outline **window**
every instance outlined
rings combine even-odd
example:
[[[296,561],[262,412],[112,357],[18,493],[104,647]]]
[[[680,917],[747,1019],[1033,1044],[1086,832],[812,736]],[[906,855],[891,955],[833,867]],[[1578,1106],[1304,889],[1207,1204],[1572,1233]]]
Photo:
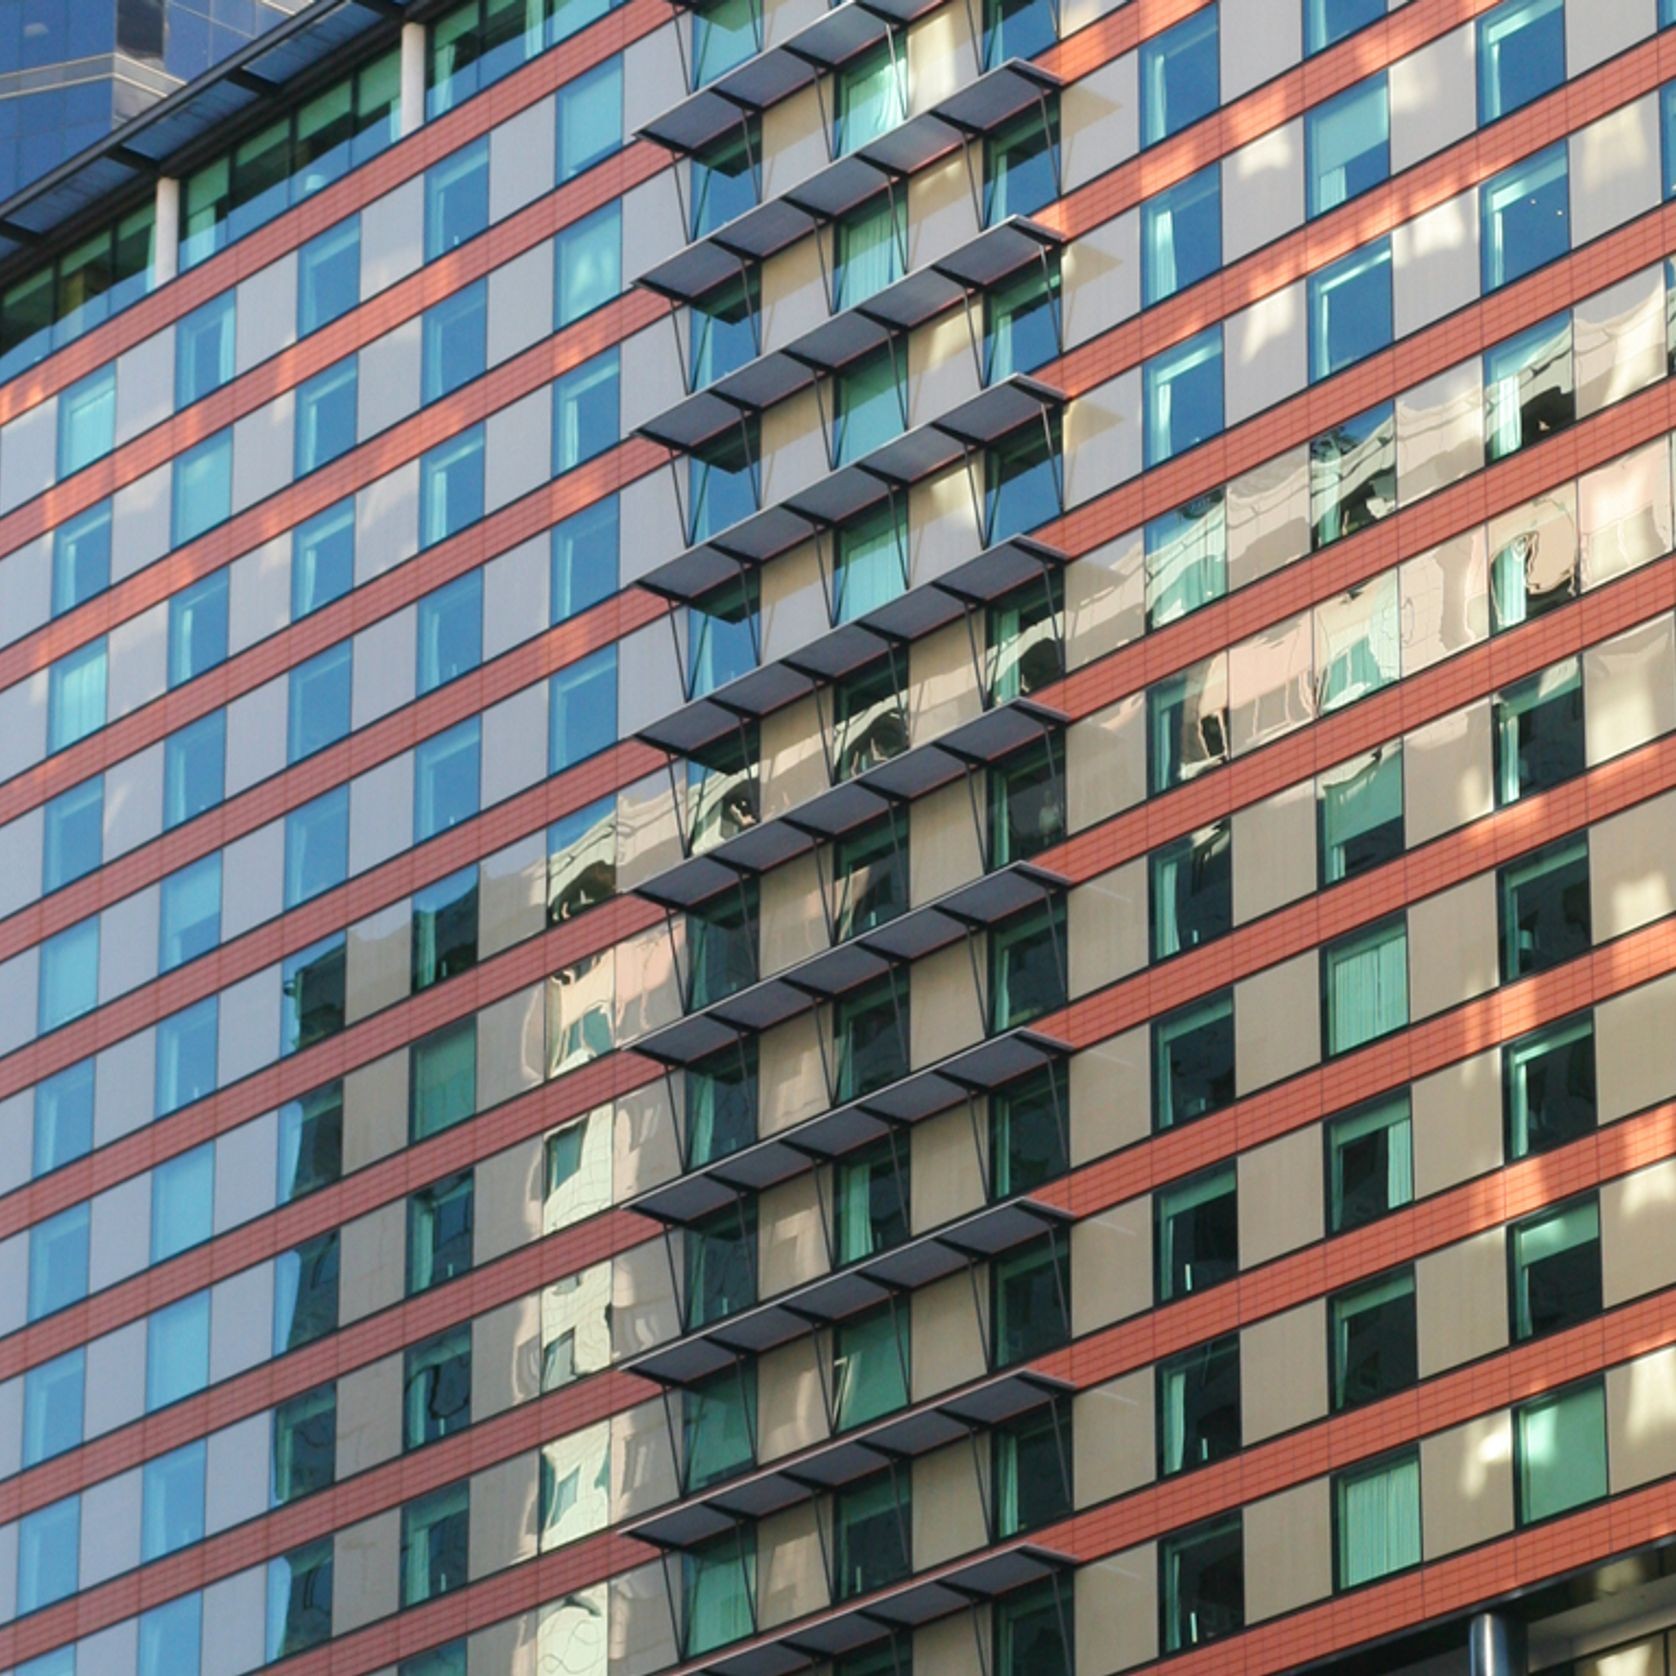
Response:
[[[757,1057],[754,1037],[740,1036],[734,1044],[686,1067],[684,1075],[684,1111],[688,1168],[698,1168],[741,1149],[757,1137]],[[573,1146],[580,1157],[580,1130]]]
[[[1385,180],[1389,174],[1389,111],[1386,78],[1384,72],[1305,112],[1305,126],[1309,217],[1320,216]]]
[[[692,27],[692,85],[695,90],[708,84],[761,50],[761,0],[708,0],[702,8],[694,12]]]
[[[89,1207],[85,1200],[31,1226],[28,1233],[29,1271],[28,1319],[34,1321],[79,1301],[87,1294],[89,1270]]]
[[[620,525],[617,497],[613,495],[575,514],[554,527],[551,536],[551,574],[550,623],[557,624],[614,595],[618,587]]]
[[[425,260],[434,260],[485,230],[489,221],[489,147],[487,135],[459,149],[425,171]]]
[[[1393,404],[1387,403],[1339,424],[1310,443],[1310,504],[1312,543],[1317,550],[1363,529],[1396,510],[1396,431]]]
[[[414,752],[414,843],[420,843],[477,814],[479,806],[480,762],[480,718],[473,716],[442,734],[421,742]]]
[[[411,1050],[410,1087],[410,1140],[418,1141],[471,1117],[476,1107],[476,1040],[475,1019],[469,1016],[414,1043]]]
[[[1195,1120],[1231,1102],[1235,1093],[1233,1003],[1231,989],[1192,1004],[1153,1022],[1153,1126],[1160,1130]]]
[[[1049,97],[1045,113],[1040,108],[1028,110],[1004,124],[984,138],[984,226],[994,226],[1010,216],[1030,216],[1060,196],[1059,112],[1056,98]]]
[[[282,962],[280,1055],[285,1056],[305,1049],[341,1031],[345,1021],[346,999],[346,936],[341,931],[301,951],[288,955]]]
[[[832,687],[833,777],[839,784],[895,758],[909,747],[904,691],[905,661],[889,653],[852,675],[839,678]]]
[[[1150,905],[1152,956],[1155,961],[1200,946],[1230,931],[1233,921],[1231,850],[1231,821],[1225,820],[1164,846],[1150,856]]]
[[[1158,1548],[1162,1646],[1167,1653],[1177,1652],[1239,1631],[1244,1621],[1243,1526],[1238,1512],[1162,1538]]]
[[[1586,763],[1581,667],[1579,659],[1573,656],[1496,694],[1493,702],[1495,771],[1497,803],[1502,806],[1562,783],[1584,772]]]
[[[687,692],[691,698],[702,697],[756,669],[759,659],[758,581],[754,570],[709,592],[690,606],[687,613]]]
[[[107,499],[85,512],[60,524],[53,533],[51,613],[54,618],[103,592],[109,586],[111,546],[111,502]]]
[[[1412,1129],[1409,1098],[1406,1091],[1330,1119],[1324,1127],[1327,1165],[1328,1231],[1335,1234],[1358,1228],[1410,1203],[1413,1197]]]
[[[91,1058],[71,1066],[38,1083],[35,1087],[33,1133],[33,1175],[41,1175],[87,1153],[92,1147],[94,1090],[94,1066]]]
[[[153,1313],[148,1320],[146,1338],[146,1410],[150,1413],[202,1389],[208,1383],[209,1359],[210,1293],[205,1289]]]
[[[1322,602],[1314,609],[1315,701],[1320,714],[1326,715],[1395,682],[1400,677],[1402,612],[1397,572],[1390,569],[1336,598]]]
[[[25,1515],[16,1525],[17,1584],[16,1609],[19,1614],[33,1612],[77,1591],[80,1530],[80,1496],[73,1495]]]
[[[622,289],[621,262],[621,208],[616,202],[559,231],[555,241],[555,330],[565,327],[618,296]]]
[[[1213,164],[1141,204],[1142,305],[1150,307],[1218,271],[1222,264],[1220,166]]]
[[[202,1593],[195,1592],[177,1598],[142,1614],[138,1621],[138,1676],[198,1676],[202,1626]]]
[[[214,1092],[218,1079],[218,996],[213,994],[159,1021],[157,1026],[154,1077],[154,1116],[161,1118]]]
[[[1335,1474],[1333,1481],[1333,1511],[1335,1531],[1335,1589],[1349,1589],[1420,1564],[1421,1553],[1419,1452],[1411,1448],[1393,1457]]]
[[[892,808],[885,815],[834,841],[832,850],[833,912],[834,941],[843,941],[879,927],[905,911],[908,905],[908,866],[907,811]]]
[[[278,1183],[275,1202],[284,1205],[338,1179],[342,1170],[343,1134],[343,1095],[341,1082],[336,1081],[283,1104],[278,1111]]]
[[[1387,0],[1304,0],[1305,55],[1314,54],[1386,15]]]
[[[907,587],[907,508],[904,502],[892,499],[837,530],[833,587],[835,619],[841,623],[857,620],[902,594]]]
[[[95,776],[46,803],[43,814],[43,846],[42,893],[48,893],[63,887],[101,865],[104,806],[104,776]]]
[[[303,337],[327,325],[357,305],[360,299],[360,218],[353,215],[303,245],[298,252],[298,336]]]
[[[277,1257],[275,1264],[275,1298],[273,1324],[273,1354],[279,1356],[314,1342],[337,1329],[339,1316],[340,1244],[335,1229]]]
[[[452,1434],[469,1423],[471,1384],[471,1341],[469,1327],[460,1327],[409,1348],[404,1353],[404,1448],[410,1450]]]
[[[1162,1477],[1224,1459],[1239,1450],[1241,1435],[1239,1336],[1230,1335],[1180,1353],[1157,1364],[1157,1399],[1158,1474]]]
[[[892,1467],[865,1480],[835,1491],[832,1500],[835,1598],[840,1601],[878,1590],[907,1576],[911,1570],[911,1472]]]
[[[993,1487],[995,1535],[1000,1539],[1054,1523],[1072,1512],[1071,1452],[1072,1422],[1069,1400],[1061,1396],[1018,1418],[998,1423],[991,1435],[991,1482]]]
[[[426,114],[432,118],[444,113],[613,9],[611,0],[465,0],[437,17],[431,30],[426,78]],[[449,1649],[445,1648],[402,1666],[401,1676],[456,1676]],[[457,1676],[465,1674],[462,1648]],[[432,1657],[444,1658],[432,1668]]]
[[[684,1550],[681,1555],[682,1617],[684,1625],[684,1656],[690,1658],[752,1634],[754,1628],[757,1559],[755,1534],[742,1522],[730,1530]]]
[[[481,278],[426,310],[422,322],[422,356],[421,401],[428,404],[445,396],[484,373],[487,353],[487,280]]]
[[[906,258],[906,201],[890,189],[837,219],[834,230],[835,300],[838,309],[853,308],[903,277]]]
[[[834,1168],[832,1213],[835,1260],[839,1266],[857,1262],[901,1243],[909,1236],[909,1157],[892,1134],[835,1163]]]
[[[691,302],[688,317],[689,384],[696,391],[746,365],[761,352],[759,271],[752,266]]]
[[[991,1199],[1000,1200],[1029,1191],[1064,1174],[1069,1167],[1067,1128],[1068,1118],[1068,1092],[1063,1064],[1054,1062],[1003,1085],[989,1095]]]
[[[681,1388],[682,1444],[681,1460],[685,1463],[685,1493],[690,1494],[742,1472],[753,1463],[757,1421],[756,1363],[742,1356],[716,1374]]]
[[[268,1562],[266,1599],[267,1615],[266,1656],[271,1662],[311,1648],[330,1638],[333,1588],[333,1543],[329,1537],[303,1546]]]
[[[997,382],[1015,374],[1032,372],[1061,354],[1061,269],[1057,252],[1044,252],[1010,277],[984,294],[984,382]]]
[[[556,774],[610,747],[616,741],[617,677],[615,647],[606,646],[553,675],[550,684],[549,772]]]
[[[100,933],[100,920],[92,916],[39,944],[38,1032],[44,1034],[92,1010],[97,1003]]]
[[[743,422],[726,430],[720,436],[697,446],[688,457],[688,512],[691,541],[696,544],[750,516],[758,507],[759,428],[755,416],[747,416]]]
[[[345,737],[350,730],[352,691],[352,641],[345,640],[290,670],[288,678],[288,731],[287,754],[289,763],[296,763]]]
[[[691,239],[702,239],[757,205],[760,188],[761,133],[759,117],[751,116],[735,123],[729,131],[694,155],[691,167]]]
[[[1161,1305],[1222,1282],[1238,1273],[1238,1224],[1235,1168],[1231,1163],[1161,1190],[1156,1194],[1155,1297]]]
[[[597,456],[620,441],[619,354],[614,347],[554,381],[554,474],[562,474]]]
[[[1142,42],[1139,63],[1142,148],[1156,144],[1216,110],[1220,102],[1218,8],[1213,5],[1196,12],[1161,35]]]
[[[616,798],[608,797],[566,816],[547,828],[547,918],[550,925],[565,921],[609,899],[616,891]]]
[[[172,595],[169,605],[169,686],[175,688],[225,661],[228,650],[229,573],[225,567]]]
[[[1518,1405],[1514,1410],[1514,1426],[1518,1523],[1525,1526],[1602,1498],[1608,1493],[1606,1404],[1604,1380],[1596,1377]]]
[[[1073,1588],[1055,1575],[1006,1593],[993,1602],[992,1623],[995,1652],[994,1676],[1071,1676],[1075,1667],[1073,1655]]]
[[[1575,417],[1572,326],[1568,311],[1529,329],[1487,351],[1484,357],[1486,459],[1493,463],[1570,425]]]
[[[1057,39],[1056,11],[1046,0],[985,0],[983,16],[983,65],[986,71],[1014,58],[1034,58]]]
[[[1407,1388],[1417,1379],[1417,1337],[1413,1270],[1403,1269],[1343,1291],[1329,1299],[1332,1407],[1335,1412],[1357,1406]]]
[[[279,1403],[273,1411],[272,1452],[272,1503],[278,1507],[330,1486],[335,1479],[337,1406],[335,1384],[327,1384]]]
[[[686,1296],[689,1332],[751,1306],[756,1300],[756,1201],[740,1199],[686,1228],[684,1239]]]
[[[623,146],[623,60],[619,54],[563,85],[557,90],[557,156],[555,185],[563,185]]]
[[[293,533],[291,584],[291,619],[297,621],[350,591],[354,584],[355,542],[354,498],[350,497],[296,527]]]
[[[1496,290],[1569,251],[1569,211],[1567,148],[1563,141],[1492,178],[1480,187],[1483,281],[1484,291]]]
[[[839,66],[835,74],[834,156],[843,156],[877,139],[904,120],[907,113],[907,78],[906,43],[888,30],[885,39]]]
[[[396,1676],[467,1676],[467,1642],[461,1638],[401,1661],[397,1668]]]
[[[1010,1030],[1063,1006],[1066,999],[1066,941],[1064,897],[1057,895],[1050,900],[1019,913],[990,928],[988,935],[988,989],[992,1031]]]
[[[62,480],[110,452],[114,444],[116,408],[116,371],[114,361],[61,392],[58,399],[57,479]]]
[[[85,1389],[85,1349],[80,1346],[52,1360],[30,1368],[24,1375],[22,1465],[27,1468],[78,1445],[82,1442]]]
[[[49,678],[47,744],[48,754],[64,749],[103,726],[106,718],[107,678],[107,642],[102,636],[52,663]]]
[[[181,547],[228,517],[231,511],[232,430],[230,426],[177,455],[173,464],[171,546]]]
[[[469,1272],[472,1266],[474,1207],[473,1174],[468,1169],[410,1195],[408,1202],[408,1294],[413,1295]]]
[[[1562,1330],[1601,1313],[1602,1281],[1599,1208],[1596,1196],[1591,1194],[1560,1207],[1549,1209],[1509,1226],[1509,1244],[1512,1335],[1516,1342]]]
[[[839,1104],[859,1098],[905,1076],[908,1066],[908,994],[893,972],[840,996],[833,1006],[837,1093]]]
[[[206,1445],[202,1439],[144,1463],[142,1470],[141,1561],[151,1561],[204,1538]]]
[[[1495,121],[1560,85],[1565,79],[1565,18],[1562,0],[1510,0],[1480,17],[1477,24],[1478,118],[1480,125]]]
[[[1317,808],[1319,828],[1320,883],[1323,887],[1357,875],[1397,857],[1405,847],[1402,742],[1396,741],[1321,775],[1317,782]]]
[[[1227,590],[1227,530],[1224,491],[1220,488],[1210,490],[1172,512],[1150,520],[1144,528],[1147,627],[1155,630],[1223,596]]]
[[[990,1265],[990,1312],[993,1366],[1000,1368],[1033,1358],[1062,1345],[1069,1338],[1070,1320],[1067,1243],[1055,1229],[993,1259]]]
[[[482,657],[482,569],[475,569],[422,597],[418,603],[417,636],[417,691],[420,696],[477,667]]]
[[[420,547],[432,546],[482,518],[484,507],[484,430],[480,423],[426,452],[420,461]]]
[[[1588,950],[1591,940],[1587,835],[1581,834],[1545,848],[1497,870],[1500,919],[1502,980],[1506,982],[1548,969]]]
[[[1351,935],[1322,949],[1324,1039],[1328,1055],[1345,1052],[1408,1024],[1406,924],[1400,917]]]
[[[225,735],[225,710],[218,710],[166,737],[164,759],[163,825],[166,831],[219,804],[224,794]]]
[[[152,1172],[150,1259],[154,1265],[210,1238],[213,1231],[215,1183],[215,1143],[207,1142],[155,1165]]]
[[[1507,1157],[1515,1159],[1557,1148],[1591,1131],[1596,1125],[1596,1065],[1592,1014],[1584,1013],[1511,1041],[1503,1050],[1503,1098]]]
[[[1145,418],[1145,463],[1148,469],[1159,465],[1221,432],[1224,421],[1223,399],[1222,330],[1219,324],[1149,360],[1143,367]]]
[[[1045,415],[1044,422],[1025,424],[987,449],[984,456],[985,516],[985,540],[991,546],[1057,517],[1061,510],[1061,419],[1058,411]]]
[[[833,1328],[833,1401],[838,1430],[858,1426],[905,1407],[910,1399],[910,1324],[906,1305],[893,1301],[861,1315],[842,1320]]]
[[[849,464],[875,451],[901,433],[906,423],[906,358],[893,340],[841,370],[835,377],[833,395],[833,456],[835,465]]]
[[[411,1607],[461,1587],[467,1580],[469,1536],[469,1484],[465,1480],[419,1498],[402,1509],[401,1606]]]
[[[177,322],[175,344],[175,408],[184,408],[231,381],[236,372],[236,290],[228,290]]]
[[[357,437],[358,359],[353,355],[304,382],[296,391],[295,462],[298,475],[318,469],[354,447]]]
[[[478,891],[476,867],[472,866],[417,890],[412,897],[410,977],[412,989],[416,992],[476,965],[478,946]]]
[[[1310,381],[1318,382],[1388,346],[1393,338],[1392,266],[1390,238],[1384,237],[1309,276]]]

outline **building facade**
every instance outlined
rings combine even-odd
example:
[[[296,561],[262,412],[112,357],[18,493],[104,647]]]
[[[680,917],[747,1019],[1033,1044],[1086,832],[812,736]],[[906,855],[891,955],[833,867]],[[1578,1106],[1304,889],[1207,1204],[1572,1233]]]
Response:
[[[313,0],[253,46],[0,204],[0,1672],[21,1676],[990,1676],[1364,1672],[1667,1676],[1676,1664],[1676,263],[1676,3],[1658,0],[453,0]]]

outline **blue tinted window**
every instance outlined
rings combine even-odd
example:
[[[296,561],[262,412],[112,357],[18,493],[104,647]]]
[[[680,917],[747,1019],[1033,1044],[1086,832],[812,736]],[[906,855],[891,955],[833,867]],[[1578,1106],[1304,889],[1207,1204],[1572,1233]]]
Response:
[[[99,775],[64,792],[44,806],[42,891],[52,892],[98,867],[102,861],[103,777]]]
[[[156,1027],[154,1082],[154,1116],[161,1118],[214,1092],[218,1078],[218,996],[212,995],[159,1021]]]
[[[1509,0],[1478,20],[1479,121],[1486,124],[1517,109],[1561,84],[1565,78],[1564,0]]]
[[[193,1592],[144,1613],[138,1620],[138,1655],[137,1676],[198,1676],[200,1666],[201,1620],[201,1595]]]
[[[213,1231],[213,1209],[215,1178],[215,1143],[208,1142],[156,1165],[152,1173],[151,1232],[151,1262],[160,1262],[210,1238]]]
[[[166,830],[191,819],[220,802],[224,794],[225,746],[225,710],[217,710],[167,737],[164,755],[164,826]]]
[[[438,399],[483,373],[486,363],[487,279],[480,279],[427,310],[423,318],[422,363],[422,400],[428,403]]]
[[[1387,237],[1344,258],[1309,278],[1310,337],[1310,374],[1312,381],[1320,380],[1389,345],[1392,340],[1392,273],[1390,241]]]
[[[287,814],[285,833],[285,907],[290,908],[342,883],[347,873],[349,804],[347,787],[340,787]]]
[[[434,544],[483,517],[484,498],[483,427],[479,424],[427,452],[421,459],[420,543],[423,548]]]
[[[446,732],[421,743],[414,752],[414,843],[419,843],[476,814],[479,806],[480,762],[480,724],[474,716]]]
[[[614,646],[603,648],[551,677],[551,697],[549,771],[555,774],[614,744],[616,736],[616,655]]]
[[[336,1229],[274,1259],[273,1354],[280,1355],[313,1341],[336,1328],[338,1315],[339,1241]]]
[[[1481,186],[1483,288],[1488,292],[1511,282],[1569,251],[1568,147],[1562,141],[1498,175]]]
[[[202,1389],[208,1380],[209,1323],[209,1294],[206,1289],[151,1314],[147,1327],[146,1406],[148,1413]]]
[[[556,184],[561,185],[620,148],[623,142],[622,105],[622,60],[619,54],[560,87],[557,93],[557,155]]]
[[[76,1676],[76,1646],[72,1644],[16,1666],[14,1676]]]
[[[80,1521],[79,1496],[72,1496],[26,1515],[17,1525],[17,1610],[20,1614],[34,1611],[77,1591]]]
[[[225,567],[193,583],[171,597],[169,607],[169,686],[176,687],[218,665],[228,656],[228,602],[229,574]]]
[[[165,972],[215,948],[219,942],[221,895],[221,856],[218,850],[163,878],[160,889],[159,934],[159,972]]]
[[[111,503],[108,499],[56,528],[53,539],[51,612],[55,617],[104,591],[109,586],[111,546]]]
[[[1143,369],[1145,416],[1145,462],[1149,469],[1219,433],[1223,425],[1222,328],[1215,326],[1147,362]]]
[[[175,457],[173,472],[172,545],[179,547],[229,517],[231,506],[232,431],[228,427]]]
[[[29,1369],[24,1378],[23,1464],[26,1468],[81,1444],[83,1436],[85,1392],[85,1350],[80,1346],[52,1360]]]
[[[66,655],[52,664],[49,677],[47,748],[49,753],[63,749],[103,726],[106,718],[107,676],[106,640],[102,637]]]
[[[618,588],[620,535],[617,497],[613,495],[575,514],[553,528],[550,621],[556,624],[615,594]]]
[[[554,475],[568,471],[620,441],[618,350],[614,348],[560,377],[554,384]]]
[[[293,532],[291,616],[294,622],[350,591],[354,582],[355,534],[354,501],[352,496],[318,514],[300,526]]]
[[[89,1271],[89,1208],[84,1201],[32,1226],[29,1231],[29,1280],[28,1319],[36,1320],[79,1301],[87,1294]]]
[[[1220,167],[1214,164],[1142,204],[1142,271],[1144,304],[1149,307],[1215,272],[1221,265]]]
[[[113,362],[60,393],[58,401],[58,440],[57,477],[63,479],[109,452],[114,444],[115,401],[115,366]]]
[[[1365,27],[1386,14],[1386,0],[1305,0],[1305,54],[1313,54]]]
[[[417,622],[417,691],[421,695],[479,666],[482,655],[482,570],[476,568],[419,600]]]
[[[298,334],[303,337],[336,319],[358,304],[360,289],[360,218],[351,217],[301,247],[298,257]]]
[[[1190,16],[1166,32],[1143,43],[1140,52],[1141,142],[1143,147],[1157,143],[1214,111],[1219,103],[1218,9],[1214,4]]]
[[[175,369],[175,406],[185,408],[232,380],[236,366],[236,290],[228,290],[183,318],[176,326]]]
[[[142,1513],[141,1562],[151,1561],[204,1538],[204,1518],[206,1446],[202,1438],[166,1454],[147,1461],[142,1470]]]
[[[39,1029],[43,1034],[91,1010],[97,1002],[99,952],[99,919],[91,916],[40,944],[39,993]]]
[[[1058,112],[1056,103],[1046,110],[1028,110],[985,139],[984,225],[992,226],[1011,215],[1031,215],[1059,196]],[[856,224],[857,237],[845,237],[840,295],[849,307],[902,276],[905,215],[899,194],[894,217],[886,211],[869,223]]]
[[[564,327],[618,296],[621,291],[621,209],[615,202],[558,232],[555,242],[555,329]]]
[[[1383,73],[1308,111],[1305,125],[1310,217],[1321,215],[1385,180],[1389,173],[1389,121],[1386,79]]]
[[[95,1088],[94,1062],[90,1057],[57,1073],[36,1085],[34,1096],[33,1173],[39,1176],[87,1153],[92,1147]]]
[[[434,260],[484,230],[489,221],[489,144],[485,135],[432,166],[425,175],[426,210],[425,239],[426,260]]]
[[[988,70],[1012,58],[1034,58],[1057,39],[1057,8],[1045,0],[985,0],[983,12],[983,65]]]
[[[292,669],[288,677],[288,762],[295,763],[343,738],[349,732],[351,720],[353,641],[345,640]]]
[[[346,452],[355,445],[357,420],[358,358],[352,355],[303,383],[297,390],[295,416],[295,470],[299,475],[317,469]]]

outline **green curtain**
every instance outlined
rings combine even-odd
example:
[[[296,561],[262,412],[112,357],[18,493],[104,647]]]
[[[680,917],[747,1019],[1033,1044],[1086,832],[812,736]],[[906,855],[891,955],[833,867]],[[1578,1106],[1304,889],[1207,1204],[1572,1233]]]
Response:
[[[836,610],[838,622],[851,622],[898,597],[907,587],[906,504],[889,502],[839,531],[837,549]]]
[[[838,375],[836,397],[838,463],[847,464],[871,453],[902,432],[906,419],[903,351],[895,345],[886,345]]]
[[[469,1117],[475,1108],[476,1041],[474,1024],[468,1020],[464,1028],[453,1027],[415,1045],[412,1056],[412,1086],[413,1138],[422,1139]]]
[[[1412,1453],[1382,1467],[1342,1478],[1339,1483],[1339,1586],[1345,1589],[1420,1563],[1419,1455]]]
[[[1330,1053],[1343,1052],[1406,1024],[1408,1014],[1406,926],[1396,924],[1378,927],[1326,952]]]
[[[906,1325],[894,1306],[888,1306],[859,1320],[844,1323],[836,1330],[834,1350],[835,1410],[840,1429],[859,1425],[905,1406],[909,1398],[907,1374],[908,1356]]]
[[[1404,805],[1400,748],[1383,749],[1351,776],[1322,783],[1322,814],[1328,883],[1335,882],[1347,875],[1345,852],[1349,845],[1390,822],[1402,820]]]
[[[1602,1497],[1608,1492],[1604,1384],[1597,1379],[1569,1390],[1541,1398],[1518,1409],[1520,1521],[1528,1524]]]
[[[880,194],[872,205],[853,213],[837,226],[838,308],[851,308],[892,284],[903,273],[903,242],[899,206],[890,193]]]
[[[685,1556],[686,1656],[692,1657],[743,1638],[753,1633],[756,1566],[752,1532],[742,1525]]]
[[[876,139],[901,122],[906,114],[906,59],[896,51],[896,43],[889,38],[838,71],[837,153],[842,156]]]

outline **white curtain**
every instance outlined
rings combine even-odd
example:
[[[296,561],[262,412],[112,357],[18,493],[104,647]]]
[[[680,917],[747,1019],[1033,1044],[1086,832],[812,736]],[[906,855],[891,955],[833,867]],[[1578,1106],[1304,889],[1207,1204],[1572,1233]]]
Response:
[[[898,214],[891,193],[881,194],[871,208],[858,212],[839,225],[839,308],[851,308],[887,287],[903,274],[903,261]]]

